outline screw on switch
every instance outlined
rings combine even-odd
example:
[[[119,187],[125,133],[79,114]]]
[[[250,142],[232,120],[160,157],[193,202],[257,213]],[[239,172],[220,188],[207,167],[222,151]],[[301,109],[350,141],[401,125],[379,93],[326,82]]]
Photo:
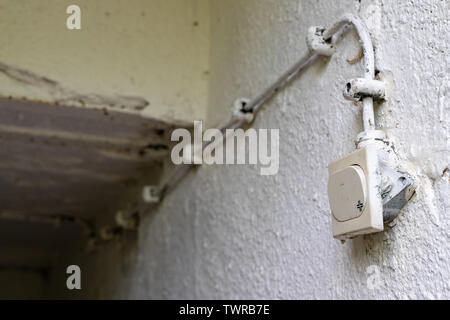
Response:
[[[356,206],[358,208],[360,212],[362,212],[363,204],[359,199]]]

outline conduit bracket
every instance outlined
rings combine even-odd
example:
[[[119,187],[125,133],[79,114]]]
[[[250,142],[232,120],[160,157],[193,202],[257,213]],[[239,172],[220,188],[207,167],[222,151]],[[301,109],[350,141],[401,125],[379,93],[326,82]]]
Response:
[[[352,79],[347,82],[345,87],[343,93],[344,98],[351,101],[360,101],[366,97],[371,97],[375,100],[381,100],[385,99],[385,85],[384,81],[361,78],[355,78],[357,79]]]
[[[138,225],[138,220],[136,216],[127,217],[122,211],[118,211],[115,217],[116,225],[127,230],[133,230],[137,229]]]
[[[104,227],[99,230],[99,235],[101,240],[106,241],[112,240],[114,237],[114,235],[111,228],[107,227]]]
[[[153,185],[146,185],[148,186],[144,186],[142,190],[142,197],[145,203],[157,203],[161,200],[160,199],[158,192],[158,187]]]
[[[318,54],[324,56],[332,56],[336,50],[334,46],[328,41],[324,38],[324,34],[327,28],[320,26],[313,26],[308,29],[306,38],[306,42],[308,47],[310,51]]]
[[[249,123],[253,121],[254,117],[254,115],[253,110],[249,110],[244,107],[250,103],[250,99],[244,98],[239,98],[234,101],[232,111],[232,117],[237,120],[241,120],[246,122]]]

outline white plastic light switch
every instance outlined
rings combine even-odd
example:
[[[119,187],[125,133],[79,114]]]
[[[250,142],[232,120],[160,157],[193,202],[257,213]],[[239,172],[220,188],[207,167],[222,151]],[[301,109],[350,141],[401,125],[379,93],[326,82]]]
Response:
[[[363,169],[357,165],[350,165],[329,175],[328,191],[332,213],[335,219],[341,222],[359,217],[362,213],[365,207],[367,194],[366,188],[366,181]]]
[[[330,205],[332,213],[332,226],[333,236],[339,239],[350,238],[357,235],[376,232],[383,230],[383,205],[379,190],[380,182],[378,154],[378,148],[376,144],[369,144],[340,159],[329,164],[329,175],[328,192]]]

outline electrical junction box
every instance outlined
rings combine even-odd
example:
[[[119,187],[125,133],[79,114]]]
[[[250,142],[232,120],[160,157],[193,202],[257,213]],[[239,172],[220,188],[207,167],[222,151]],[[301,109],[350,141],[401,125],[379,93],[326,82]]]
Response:
[[[384,133],[374,131],[371,138],[365,140],[366,135],[360,138],[359,149],[340,159],[329,164],[329,171],[328,194],[331,211],[333,237],[340,239],[352,238],[359,235],[383,231],[385,223],[391,221],[397,216],[401,209],[412,196],[414,192],[413,180],[406,174],[393,169],[388,164],[388,156],[383,143]]]
[[[382,200],[378,188],[380,184],[380,179],[377,173],[378,168],[377,153],[378,149],[376,145],[369,145],[359,149],[343,158],[329,164],[329,176],[328,191],[329,199],[332,215],[332,226],[333,236],[337,238],[346,238],[357,235],[381,231],[383,230],[383,210]]]

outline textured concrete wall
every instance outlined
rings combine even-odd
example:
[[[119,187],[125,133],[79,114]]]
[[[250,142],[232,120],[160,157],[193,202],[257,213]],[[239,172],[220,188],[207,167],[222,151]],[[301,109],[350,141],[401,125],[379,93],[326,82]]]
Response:
[[[343,13],[349,12],[362,15],[373,33],[376,50],[376,66],[382,77],[392,82],[393,90],[389,100],[376,108],[376,120],[395,143],[401,166],[409,171],[418,182],[417,193],[397,220],[393,228],[382,233],[362,237],[342,243],[332,238],[330,215],[327,197],[327,163],[354,150],[354,137],[362,130],[361,110],[343,99],[341,91],[345,80],[362,74],[362,63],[351,65],[345,61],[358,53],[357,36],[351,31],[338,46],[337,53],[330,59],[316,63],[264,108],[254,123],[254,128],[280,128],[280,170],[276,176],[260,176],[258,168],[251,166],[204,166],[193,172],[164,200],[159,209],[143,219],[137,238],[106,246],[82,264],[86,274],[85,294],[100,297],[133,298],[444,298],[450,298],[450,229],[449,172],[444,172],[450,163],[449,142],[449,40],[448,2],[435,0],[421,1],[286,1],[226,0],[211,2],[211,43],[210,124],[222,123],[229,115],[229,106],[236,97],[253,97],[298,59],[306,49],[304,39],[308,25],[330,25]],[[371,264],[380,269],[380,285],[372,290],[367,284]]]

